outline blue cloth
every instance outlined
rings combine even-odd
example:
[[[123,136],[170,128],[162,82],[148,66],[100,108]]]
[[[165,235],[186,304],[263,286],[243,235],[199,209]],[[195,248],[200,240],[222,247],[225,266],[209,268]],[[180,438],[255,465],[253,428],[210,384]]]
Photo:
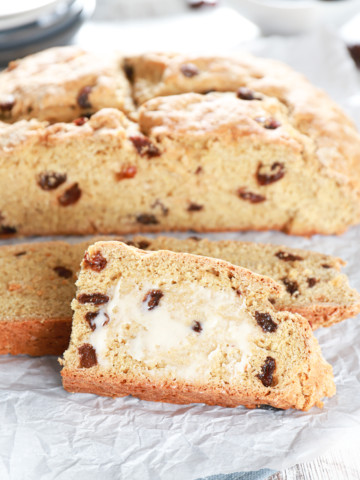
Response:
[[[250,472],[241,472],[237,473],[227,474],[214,475],[209,477],[203,478],[199,478],[196,480],[266,480],[272,475],[277,472],[267,469],[262,469],[262,470]]]

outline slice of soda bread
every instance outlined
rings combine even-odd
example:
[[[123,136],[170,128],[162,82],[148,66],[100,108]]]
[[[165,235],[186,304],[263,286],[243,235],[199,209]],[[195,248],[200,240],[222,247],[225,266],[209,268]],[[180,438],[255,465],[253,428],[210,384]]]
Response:
[[[76,244],[71,244],[64,242],[44,242],[0,247],[0,291],[1,303],[0,326],[0,354],[12,353],[17,354],[44,355],[48,354],[61,355],[68,346],[71,328],[71,320],[72,314],[70,304],[75,295],[75,279],[85,251],[97,238]],[[138,236],[127,242],[139,248],[149,250],[168,250],[190,253],[223,259],[233,264],[242,266],[262,275],[266,275],[285,286],[281,296],[272,297],[275,309],[293,311],[301,314],[308,319],[313,329],[323,326],[329,326],[346,318],[357,315],[360,311],[360,295],[349,286],[348,278],[339,271],[344,263],[340,259],[319,253],[278,246],[236,241],[210,241],[198,238],[178,239],[167,237],[153,238]]]
[[[70,346],[64,355],[62,375],[65,389],[71,392],[86,392],[115,397],[133,395],[146,400],[176,403],[191,403],[196,402],[232,407],[243,405],[252,408],[260,404],[267,404],[278,408],[307,410],[315,405],[321,406],[321,398],[335,394],[331,365],[325,362],[308,322],[299,315],[275,310],[268,298],[278,296],[282,288],[269,278],[261,276],[221,260],[167,251],[147,252],[113,241],[97,243],[89,247],[85,255],[77,284],[77,294],[72,303],[74,314]]]

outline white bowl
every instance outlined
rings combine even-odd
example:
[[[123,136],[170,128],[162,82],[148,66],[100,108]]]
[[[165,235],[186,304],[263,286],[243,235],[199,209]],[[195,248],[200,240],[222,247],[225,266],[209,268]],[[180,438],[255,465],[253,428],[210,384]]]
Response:
[[[15,28],[34,22],[40,18],[54,13],[57,7],[61,4],[68,3],[63,0],[31,0],[27,1],[21,0],[15,0],[5,3],[0,0],[0,30],[3,30]]]
[[[360,13],[360,0],[342,0],[334,1],[312,0],[232,0],[232,4],[242,13],[259,26],[265,35],[272,34],[296,34],[308,31],[313,29],[321,23],[339,27],[352,17],[356,13]]]
[[[336,27],[339,27],[345,24],[346,22],[351,20],[355,15],[360,13],[360,0],[340,0],[338,1],[317,1],[317,5],[318,15],[319,20]]]

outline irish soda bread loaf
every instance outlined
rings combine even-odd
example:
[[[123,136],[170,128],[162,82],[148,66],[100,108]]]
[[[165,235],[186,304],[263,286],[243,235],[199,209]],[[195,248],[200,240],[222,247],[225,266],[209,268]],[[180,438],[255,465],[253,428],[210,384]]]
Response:
[[[97,239],[93,239],[79,244],[70,244],[63,242],[46,242],[0,247],[0,293],[1,303],[0,326],[0,353],[43,355],[50,354],[61,355],[68,346],[70,334],[72,314],[70,304],[75,295],[75,282],[78,270],[86,248]],[[211,242],[207,240],[194,239],[182,240],[166,237],[151,238],[136,237],[128,243],[146,250],[170,250],[223,259],[231,263],[245,267],[257,273],[269,276],[284,287],[282,294],[271,299],[275,308],[300,313],[307,318],[314,329],[320,326],[327,326],[360,313],[360,295],[350,288],[347,277],[339,272],[343,262],[339,259],[317,253],[272,245],[266,245],[234,241]]]
[[[187,403],[197,402],[232,407],[239,405],[254,407],[260,404],[269,404],[275,407],[307,410],[314,405],[321,406],[321,398],[335,393],[331,367],[322,358],[319,346],[307,321],[298,315],[287,312],[277,312],[267,298],[278,295],[280,287],[270,279],[220,260],[169,251],[145,252],[118,242],[99,242],[89,248],[84,258],[77,285],[77,294],[72,304],[74,315],[70,347],[64,354],[63,385],[70,392],[87,392],[110,396],[123,396],[131,394],[145,400]]]
[[[0,97],[16,96],[15,102],[2,100],[3,121],[0,125],[0,231],[3,235],[117,233],[194,229],[200,231],[222,230],[275,229],[299,235],[340,233],[360,220],[360,137],[351,122],[325,94],[309,84],[302,76],[281,64],[244,55],[235,58],[208,58],[161,55],[148,55],[126,59],[124,66],[126,75],[133,83],[133,96],[140,109],[128,118],[131,100],[124,82],[128,81],[120,67],[121,59],[97,76],[97,63],[82,52],[58,48],[10,65],[8,71],[0,74]],[[64,78],[71,78],[67,58],[75,55],[74,82],[62,87]],[[86,88],[89,106],[76,106],[78,91]],[[97,96],[96,92],[104,75],[107,79],[105,91]],[[86,66],[94,73],[91,81],[81,75]],[[49,97],[49,110],[41,98],[40,91]],[[89,120],[81,114],[97,111]],[[35,84],[34,90],[27,91],[28,82]],[[56,94],[60,86],[66,99]],[[22,70],[36,73],[20,76]],[[53,58],[64,59],[53,66]],[[53,123],[75,119],[73,123]],[[27,118],[11,124],[7,123],[20,118]],[[30,105],[30,113],[22,105]],[[52,124],[39,121],[47,118]]]

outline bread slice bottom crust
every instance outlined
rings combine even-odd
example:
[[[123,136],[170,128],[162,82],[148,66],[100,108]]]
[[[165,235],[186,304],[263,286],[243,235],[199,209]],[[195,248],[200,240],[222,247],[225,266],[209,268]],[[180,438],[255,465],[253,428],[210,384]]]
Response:
[[[237,392],[233,390],[219,390],[191,384],[182,383],[177,380],[175,384],[157,382],[153,380],[139,381],[127,374],[116,378],[96,375],[92,375],[89,371],[84,371],[67,368],[61,372],[64,389],[72,393],[90,393],[102,396],[116,398],[130,395],[146,401],[161,402],[177,404],[203,403],[212,406],[233,407],[242,406],[249,408],[258,408],[263,405],[270,405],[275,408],[282,409],[288,409],[293,408],[307,411],[314,406],[322,408],[323,402],[313,397],[318,395],[310,395],[304,405],[300,408],[294,395],[293,403],[289,398],[285,399],[280,393],[272,392],[265,397],[254,398],[254,392],[246,391]],[[329,397],[335,395],[335,387],[332,383],[330,369],[325,375],[322,368],[317,372],[313,372],[313,378],[319,386],[319,391]],[[327,385],[324,390],[324,381]]]
[[[48,319],[32,319],[26,320],[22,319],[9,321],[2,321],[0,329],[0,354],[10,354],[14,355],[25,354],[33,356],[56,355],[62,354],[68,345],[71,332],[71,318],[50,318]]]

